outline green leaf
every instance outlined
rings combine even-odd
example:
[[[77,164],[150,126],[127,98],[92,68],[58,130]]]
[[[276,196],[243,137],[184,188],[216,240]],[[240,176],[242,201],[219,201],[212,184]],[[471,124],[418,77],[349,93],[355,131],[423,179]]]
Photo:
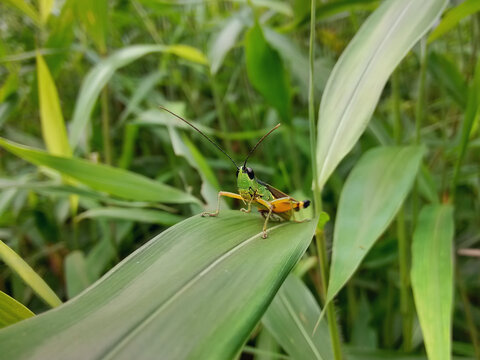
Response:
[[[39,4],[40,14],[42,23],[44,24],[46,23],[51,12],[52,8],[54,4],[54,0],[38,0]]]
[[[448,205],[430,205],[424,207],[420,213],[418,223],[414,233],[412,245],[412,260],[411,277],[413,294],[429,360],[451,359],[451,334],[453,303],[453,245],[454,229],[453,208]]]
[[[263,220],[258,214],[245,214],[238,211],[225,211],[215,218],[192,217],[176,225],[153,239],[123,261],[87,290],[57,310],[48,312],[0,331],[0,340],[5,358],[25,359],[34,356],[38,358],[63,359],[79,353],[85,358],[121,359],[142,358],[181,359],[229,359],[234,357],[242,347],[285,278],[306,249],[314,233],[316,221],[302,223],[284,222],[269,225],[269,239],[261,239]]]
[[[159,224],[168,226],[176,224],[184,218],[181,216],[158,210],[129,208],[111,207],[103,207],[101,208],[96,208],[88,210],[80,214],[76,217],[76,221],[80,221],[84,219],[91,218],[95,219],[100,218],[120,219],[134,221]]]
[[[83,252],[77,250],[70,253],[66,256],[65,261],[65,272],[67,292],[68,298],[70,299],[74,297],[80,293],[85,289],[91,284],[88,271],[86,261]]]
[[[186,45],[180,44],[175,45],[169,45],[167,51],[172,54],[190,61],[196,63],[204,65],[208,65],[208,60],[206,56],[199,50],[193,47]]]
[[[316,319],[318,319],[320,314],[320,309],[317,302],[314,297],[302,281],[295,276],[290,275],[286,280],[282,286],[262,319],[263,323],[276,340],[285,350],[289,354],[292,359],[304,360],[309,359],[333,359],[333,354],[327,325],[325,321],[321,322],[317,330],[313,333]]]
[[[27,285],[31,287],[38,296],[46,303],[52,307],[60,306],[62,302],[51,288],[47,284],[24,260],[2,241],[0,239],[0,257],[7,265],[10,269],[20,276]]]
[[[379,7],[364,23],[338,61],[329,79],[321,102],[319,114],[316,159],[318,166],[318,185],[321,189],[339,163],[353,147],[367,126],[386,82],[397,65],[422,35],[430,28],[445,6],[446,0],[394,0],[382,2]]]
[[[68,158],[51,155],[43,151],[34,149],[0,138],[0,146],[14,154],[38,166],[44,166],[53,169],[86,185],[96,190],[101,191],[126,199],[140,201],[174,203],[198,203],[197,199],[191,195],[172,187],[135,173],[101,164],[96,164],[82,159],[74,158]]]
[[[435,29],[433,30],[428,39],[429,43],[436,40],[452,29],[463,19],[479,11],[480,11],[480,2],[477,0],[466,0],[455,7],[449,10]]]
[[[420,165],[424,149],[416,146],[406,147],[379,147],[371,150],[364,154],[350,174],[345,184],[340,197],[334,232],[332,259],[326,302],[330,302],[354,273],[370,249],[392,221],[408,193],[413,183]]]
[[[429,54],[428,61],[428,68],[436,83],[444,87],[447,92],[457,103],[463,110],[466,106],[466,102],[468,95],[468,88],[465,79],[457,65],[447,57],[437,53],[433,52]]]
[[[220,68],[227,54],[234,46],[239,36],[245,25],[238,16],[232,16],[225,25],[220,31],[216,33],[211,43],[208,53],[208,57],[210,61],[210,68],[212,74],[216,74]]]
[[[36,55],[37,67],[39,102],[42,130],[42,134],[48,150],[53,154],[67,157],[73,155],[68,140],[67,133],[61,109],[57,90],[47,65],[39,52]]]
[[[106,41],[108,18],[108,0],[83,0],[75,2],[76,8],[76,15],[80,21],[84,26],[89,38],[93,40],[98,51],[103,55],[106,51]]]
[[[85,129],[90,119],[94,106],[101,91],[113,75],[117,70],[146,55],[151,53],[166,52],[170,52],[178,56],[188,56],[187,60],[192,60],[192,56],[197,61],[201,58],[198,51],[187,51],[186,46],[176,45],[170,47],[162,45],[134,45],[132,46],[123,48],[100,62],[88,73],[83,82],[75,104],[74,114],[71,123],[69,138],[71,146],[75,148],[78,144],[83,133],[85,133]]]
[[[18,322],[31,317],[35,316],[35,314],[22,304],[13,298],[1,291],[0,292],[0,328],[2,328]]]
[[[40,17],[36,9],[29,3],[23,0],[4,0],[2,1],[16,8],[26,15],[27,16],[38,26],[40,26],[41,22]]]
[[[245,40],[246,64],[248,77],[253,86],[267,101],[271,105],[276,109],[283,120],[290,122],[291,111],[290,94],[289,86],[282,61],[277,51],[273,49],[265,39],[262,29],[258,23],[254,23],[256,24],[246,33]]]

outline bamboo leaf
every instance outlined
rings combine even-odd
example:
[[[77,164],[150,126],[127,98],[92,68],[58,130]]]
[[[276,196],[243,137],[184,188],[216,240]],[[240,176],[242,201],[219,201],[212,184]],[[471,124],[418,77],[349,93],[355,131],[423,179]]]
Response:
[[[325,321],[321,322],[319,328],[313,333],[316,319],[318,319],[320,314],[320,309],[317,302],[314,297],[302,281],[294,275],[290,275],[286,280],[282,286],[261,321],[276,340],[286,351],[292,359],[304,360],[309,359],[333,359],[333,354],[328,331],[328,327]]]
[[[174,203],[198,203],[199,201],[191,195],[172,187],[135,173],[101,164],[96,164],[82,159],[74,158],[68,158],[51,155],[43,151],[34,149],[0,138],[0,146],[12,153],[38,166],[44,166],[53,169],[86,185],[96,190],[101,191],[126,199],[140,201]]]
[[[373,14],[364,23],[338,61],[327,83],[319,111],[316,160],[318,165],[318,185],[321,189],[339,163],[353,147],[367,126],[386,82],[397,65],[422,35],[430,28],[448,2],[444,0],[393,0],[383,2]]]
[[[0,257],[7,265],[10,269],[20,276],[27,285],[31,287],[40,298],[52,307],[60,306],[62,302],[51,288],[47,284],[24,260],[2,241],[0,239]]]
[[[429,360],[451,359],[452,334],[451,334],[453,302],[453,243],[454,231],[453,208],[448,205],[430,205],[423,208],[420,214],[417,226],[414,233],[412,248],[412,261],[411,276],[414,298]]]
[[[269,239],[261,239],[263,220],[258,214],[245,214],[238,211],[224,211],[216,218],[192,217],[176,225],[153,239],[123,261],[87,290],[55,311],[50,311],[0,331],[3,356],[16,359],[37,358],[64,359],[80,353],[83,358],[123,359],[140,358],[183,359],[232,359],[241,348],[289,272],[307,248],[315,229],[315,221],[298,224],[291,222],[276,223],[269,226]]]
[[[0,328],[2,328],[18,322],[31,317],[35,316],[35,314],[22,304],[2,291],[0,291]]]
[[[477,0],[466,0],[455,7],[449,10],[435,29],[433,30],[428,39],[428,42],[432,42],[436,40],[452,29],[463,19],[479,11],[480,11],[480,2]]]
[[[73,148],[77,146],[80,140],[81,135],[84,134],[86,126],[90,120],[91,114],[100,92],[117,70],[146,55],[151,53],[166,52],[170,52],[178,56],[187,56],[187,60],[192,60],[192,55],[198,63],[199,52],[194,50],[186,51],[186,46],[179,48],[180,45],[169,46],[159,45],[134,45],[120,50],[100,62],[88,73],[83,82],[75,104],[74,114],[71,123],[69,135],[70,143]]]
[[[3,2],[7,3],[21,11],[23,13],[31,19],[35,24],[35,25],[40,26],[41,22],[40,17],[36,9],[29,3],[23,0],[3,0]]]
[[[76,217],[76,221],[80,221],[84,219],[91,218],[95,219],[100,218],[120,219],[134,221],[159,224],[168,226],[176,224],[183,219],[181,216],[173,214],[163,211],[147,209],[126,208],[116,207],[103,207],[101,208],[96,208],[88,210],[80,214]]]
[[[37,67],[39,102],[43,137],[49,152],[53,154],[67,157],[73,155],[68,141],[67,133],[61,109],[57,90],[47,65],[41,55],[38,51],[36,55]]]
[[[40,15],[42,23],[44,24],[46,23],[51,12],[52,8],[54,4],[54,0],[41,0],[37,1],[39,2]]]
[[[423,148],[414,146],[406,147],[381,147],[368,151],[358,162],[347,179],[341,194],[334,231],[332,259],[326,302],[331,301],[353,274],[376,241],[389,225],[409,192],[418,171],[424,150]]]

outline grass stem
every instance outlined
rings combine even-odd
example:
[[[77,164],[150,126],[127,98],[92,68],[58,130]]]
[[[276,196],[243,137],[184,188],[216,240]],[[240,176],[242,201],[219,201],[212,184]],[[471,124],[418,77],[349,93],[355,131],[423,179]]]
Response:
[[[314,65],[315,43],[316,4],[315,0],[311,0],[310,36],[309,43],[309,91],[308,96],[309,124],[312,168],[313,180],[313,189],[315,213],[318,217],[322,210],[321,195],[317,180],[318,178],[318,172],[316,160],[316,135],[315,112],[314,89]],[[317,227],[315,235],[316,245],[319,262],[319,268],[321,279],[321,290],[320,297],[325,301],[327,289],[328,273],[327,255],[324,231]],[[329,303],[326,310],[328,326],[335,360],[342,360],[340,336],[335,314],[334,303]]]

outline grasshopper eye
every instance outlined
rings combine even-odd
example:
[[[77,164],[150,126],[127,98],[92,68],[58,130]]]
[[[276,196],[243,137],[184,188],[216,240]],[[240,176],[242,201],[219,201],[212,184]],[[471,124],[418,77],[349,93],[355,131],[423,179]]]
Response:
[[[246,171],[248,176],[252,181],[254,178],[254,171],[250,168],[248,168],[250,167],[246,168]]]

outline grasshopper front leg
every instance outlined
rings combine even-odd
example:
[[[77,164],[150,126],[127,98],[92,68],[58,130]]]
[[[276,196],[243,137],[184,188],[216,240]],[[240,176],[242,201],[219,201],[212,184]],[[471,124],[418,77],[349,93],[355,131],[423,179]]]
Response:
[[[214,217],[218,215],[219,214],[220,202],[220,198],[223,196],[238,199],[243,201],[244,203],[245,201],[241,195],[229,192],[221,191],[218,193],[217,208],[215,212],[204,212],[200,215],[203,217],[210,216]]]

